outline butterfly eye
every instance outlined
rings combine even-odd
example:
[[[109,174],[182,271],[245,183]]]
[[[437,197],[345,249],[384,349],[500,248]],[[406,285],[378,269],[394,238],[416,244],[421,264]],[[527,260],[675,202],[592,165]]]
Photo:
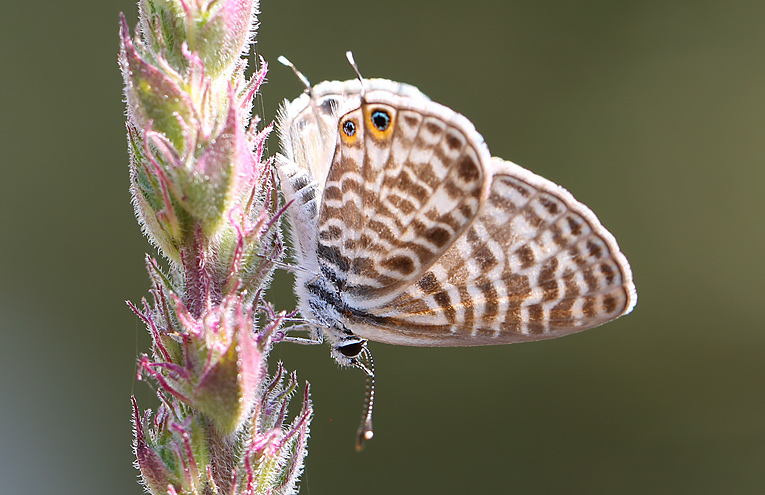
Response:
[[[358,356],[362,351],[364,347],[364,341],[359,341],[336,347],[338,351],[345,356],[351,358]]]
[[[348,137],[352,137],[355,133],[356,131],[356,127],[355,123],[351,120],[347,120],[349,121],[344,122],[342,126],[343,131]]]
[[[371,115],[371,120],[376,129],[381,132],[386,130],[390,126],[391,118],[387,111],[381,110],[374,110]]]

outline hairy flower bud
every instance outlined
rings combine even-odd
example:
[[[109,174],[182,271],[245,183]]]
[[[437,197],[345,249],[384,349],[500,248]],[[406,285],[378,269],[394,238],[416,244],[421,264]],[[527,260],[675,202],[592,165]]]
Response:
[[[210,76],[215,77],[231,75],[232,68],[237,64],[240,56],[249,46],[256,26],[251,23],[251,13],[257,11],[257,3],[252,0],[218,0],[214,1],[172,0],[140,0],[139,7],[141,13],[140,30],[145,41],[155,53],[163,53],[169,64],[177,70],[186,66],[186,60],[182,53],[181,42],[185,40],[190,50],[199,54]]]
[[[177,298],[173,296],[179,326],[173,333],[182,341],[185,356],[183,365],[162,361],[151,362],[145,355],[141,360],[140,367],[159,382],[165,391],[206,415],[223,435],[231,435],[239,429],[251,412],[265,369],[264,355],[270,350],[270,328],[256,335],[251,332],[254,325],[252,314],[243,309],[238,296],[232,294],[220,305],[210,307],[198,318],[193,317]],[[275,328],[279,323],[279,319],[270,327]]]
[[[168,494],[168,487],[173,487],[176,493],[202,493],[206,480],[205,470],[200,471],[199,467],[207,463],[206,456],[208,452],[204,443],[204,426],[189,419],[181,419],[178,410],[174,411],[164,403],[152,418],[151,411],[146,411],[144,418],[140,416],[135,398],[131,398],[133,407],[134,447],[136,458],[136,466],[140,471],[144,485],[151,494]]]
[[[251,211],[260,204],[251,204],[257,183],[266,171],[255,155],[262,138],[256,133],[246,133],[245,126],[254,96],[264,78],[265,64],[248,82],[242,77],[246,62],[237,58],[248,38],[253,21],[241,17],[253,7],[251,1],[210,2],[211,7],[203,9],[193,2],[143,2],[144,10],[155,12],[150,23],[144,24],[143,39],[131,39],[126,22],[122,18],[120,62],[125,83],[134,203],[137,215],[145,232],[171,261],[180,264],[183,249],[193,243],[199,231],[213,243],[233,232],[227,217],[237,205],[248,205]],[[223,64],[220,59],[191,49],[190,39],[180,44],[180,55],[186,63],[176,68],[165,58],[169,53],[159,33],[172,31],[177,44],[178,26],[194,24],[197,38],[202,33],[215,33],[227,27],[231,29],[216,42],[201,36],[197,41],[220,56],[228,56],[226,77],[221,77],[219,70],[210,71],[211,59]],[[179,10],[179,4],[200,17],[204,13],[212,17],[169,19],[170,14]],[[150,49],[157,46],[164,49],[153,54]]]

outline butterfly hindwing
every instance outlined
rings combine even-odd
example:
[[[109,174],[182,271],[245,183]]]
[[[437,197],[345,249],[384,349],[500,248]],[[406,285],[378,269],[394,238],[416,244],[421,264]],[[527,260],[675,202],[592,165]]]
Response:
[[[457,346],[499,344],[552,338],[594,327],[631,310],[636,298],[629,267],[614,240],[587,207],[577,201],[564,189],[512,163],[495,158],[492,162],[492,181],[490,191],[477,217],[464,234],[418,281],[389,303],[369,311],[374,316],[356,324],[374,335],[373,340],[409,345]]]

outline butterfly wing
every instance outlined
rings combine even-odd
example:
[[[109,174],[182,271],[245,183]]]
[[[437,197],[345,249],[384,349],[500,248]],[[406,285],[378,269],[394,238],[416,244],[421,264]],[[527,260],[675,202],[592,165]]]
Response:
[[[351,333],[370,340],[403,345],[463,346],[498,344],[552,338],[596,326],[631,311],[636,299],[630,268],[612,236],[588,208],[574,199],[566,190],[510,162],[490,157],[482,139],[469,121],[452,110],[432,102],[412,87],[384,80],[383,87],[368,87],[364,100],[350,82],[332,84],[304,102],[287,111],[281,123],[290,131],[279,171],[288,201],[291,192],[299,214],[290,213],[290,220],[304,236],[298,238],[301,265],[306,269],[297,283],[302,312],[326,323],[330,336]],[[326,147],[334,132],[335,147]]]
[[[281,106],[278,117],[278,130],[282,151],[277,157],[277,169],[284,198],[290,205],[287,211],[291,227],[291,235],[295,242],[295,252],[299,266],[305,269],[305,276],[300,278],[310,279],[310,273],[318,273],[316,235],[319,205],[336,146],[339,117],[360,106],[361,84],[358,79],[344,81],[324,81],[292,101],[285,101]],[[413,86],[384,79],[370,79],[364,81],[365,90],[384,92],[400,95],[412,101],[430,101],[427,97]],[[302,292],[303,281],[298,281],[298,292]]]
[[[597,326],[632,311],[637,298],[629,265],[613,237],[586,206],[576,201],[568,191],[510,162],[493,157],[488,168],[491,172],[491,186],[479,214],[464,234],[421,278],[388,304],[377,307],[355,324],[358,334],[375,341],[407,345],[469,346],[531,341],[557,337]]]
[[[431,102],[414,102],[396,95],[370,93],[360,107],[340,118],[340,138],[327,179],[318,222],[318,258],[323,274],[342,296],[347,328],[365,339],[403,345],[461,346],[498,344],[552,338],[594,327],[631,311],[637,299],[629,265],[612,236],[589,209],[561,187],[507,161],[489,157],[488,151],[468,120],[445,107]],[[381,132],[372,121],[376,111],[388,112],[392,124]],[[354,122],[355,135],[343,137],[343,122]]]
[[[355,312],[384,307],[424,275],[465,232],[476,216],[487,188],[487,176],[482,165],[490,157],[480,137],[466,119],[437,104],[389,92],[370,91],[359,108],[344,115],[337,124],[340,138],[325,184],[318,221],[318,259],[324,276],[334,284],[335,291],[344,298],[344,305]]]

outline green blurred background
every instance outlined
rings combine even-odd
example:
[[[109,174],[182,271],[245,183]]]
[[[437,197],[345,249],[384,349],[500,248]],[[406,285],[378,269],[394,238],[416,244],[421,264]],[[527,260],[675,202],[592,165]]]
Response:
[[[274,62],[279,54],[287,55],[313,82],[353,77],[342,53],[352,48],[364,75],[405,81],[471,118],[493,151],[561,184],[594,210],[616,237],[633,266],[640,299],[634,313],[604,327],[556,341],[490,348],[426,349],[372,345],[378,371],[376,437],[360,455],[353,447],[365,387],[361,372],[337,370],[325,347],[278,346],[273,355],[311,382],[316,411],[301,494],[474,493],[763,493],[765,489],[765,336],[763,325],[765,229],[765,3],[758,1],[448,1],[400,0],[357,1],[263,0],[257,51],[272,63],[260,113],[270,120],[282,98],[298,96],[302,87],[290,71]],[[0,21],[0,237],[0,493],[139,494],[132,463],[129,396],[134,393],[143,406],[154,404],[149,386],[135,381],[135,355],[148,349],[148,337],[123,300],[139,300],[148,290],[142,254],[150,248],[137,227],[129,201],[121,81],[116,63],[119,10],[135,25],[136,8],[131,0],[6,2]],[[271,296],[281,308],[293,307],[288,277],[279,276]]]

